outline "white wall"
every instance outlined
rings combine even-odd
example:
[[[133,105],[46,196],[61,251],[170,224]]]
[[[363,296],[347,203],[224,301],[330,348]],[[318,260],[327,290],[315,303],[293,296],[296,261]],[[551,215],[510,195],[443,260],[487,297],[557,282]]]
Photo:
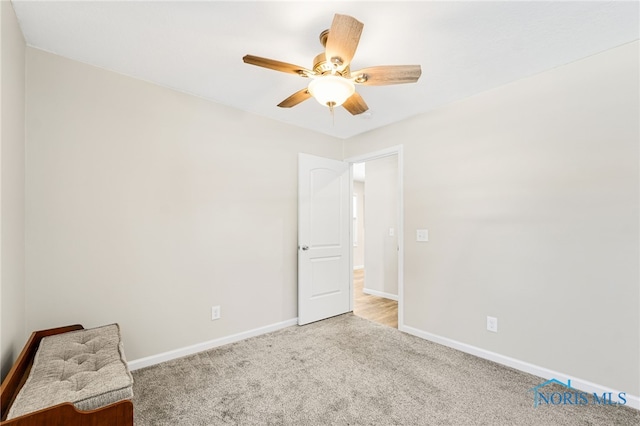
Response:
[[[365,250],[365,241],[366,243],[364,225],[365,213],[364,209],[365,187],[365,182],[355,181],[353,183],[353,192],[357,199],[357,220],[356,224],[357,228],[357,244],[353,249],[353,264],[354,268],[364,268]]]
[[[25,116],[25,43],[10,1],[0,1],[1,56],[0,77],[0,161],[0,317],[0,374],[3,379],[26,342],[25,323],[25,297],[24,284],[25,280],[24,231]]]
[[[635,42],[480,94],[444,108],[345,142],[345,158],[360,155],[400,143],[404,144],[405,260],[405,324],[414,328],[640,396],[639,198],[639,42]],[[486,332],[486,315],[498,317],[499,333]],[[415,229],[428,228],[430,242],[415,243]]]
[[[342,142],[333,139],[30,48],[27,52],[27,286],[27,326],[29,330],[74,323],[88,327],[113,322],[120,322],[128,359],[133,360],[296,318],[297,314],[297,152],[337,158],[342,156]],[[222,319],[211,322],[211,305],[221,305]]]
[[[365,291],[372,291],[377,295],[388,297],[397,297],[398,293],[398,165],[397,154],[366,162],[365,207],[365,233],[367,237],[365,245],[365,280],[364,285]],[[389,234],[391,229],[393,229],[393,235]]]

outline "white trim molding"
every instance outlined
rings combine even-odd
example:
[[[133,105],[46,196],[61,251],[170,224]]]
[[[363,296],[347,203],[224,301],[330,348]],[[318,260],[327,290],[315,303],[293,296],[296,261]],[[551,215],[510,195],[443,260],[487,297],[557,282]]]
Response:
[[[571,386],[575,388],[586,392],[599,394],[611,392],[616,394],[620,391],[563,373],[542,367],[503,355],[447,338],[404,325],[399,330],[420,338],[436,343],[485,359],[531,374],[538,376],[544,379],[558,379],[571,380]],[[627,402],[624,406],[640,410],[640,397],[632,395],[627,393],[626,398]]]
[[[393,294],[379,291],[365,288],[363,288],[363,293],[388,299],[396,301],[398,301],[398,296]]]
[[[298,324],[298,318],[292,319],[262,327],[204,342],[182,348],[177,349],[151,356],[138,359],[128,362],[128,367],[132,371],[161,363],[218,347],[275,331]]]

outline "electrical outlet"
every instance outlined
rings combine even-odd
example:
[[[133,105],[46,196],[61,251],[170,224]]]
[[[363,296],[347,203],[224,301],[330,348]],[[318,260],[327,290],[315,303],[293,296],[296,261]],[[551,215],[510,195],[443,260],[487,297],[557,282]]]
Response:
[[[220,306],[213,306],[211,312],[211,318],[212,320],[216,320],[221,318],[221,310]]]
[[[488,316],[487,317],[487,330],[493,332],[498,332],[498,319],[494,317]]]

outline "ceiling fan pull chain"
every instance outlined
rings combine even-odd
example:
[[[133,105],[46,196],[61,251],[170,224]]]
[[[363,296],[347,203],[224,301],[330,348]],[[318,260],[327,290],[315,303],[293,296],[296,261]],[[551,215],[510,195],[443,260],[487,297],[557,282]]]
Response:
[[[328,102],[327,105],[329,109],[332,119],[332,127],[335,127],[335,118],[334,107],[335,103],[332,102]]]

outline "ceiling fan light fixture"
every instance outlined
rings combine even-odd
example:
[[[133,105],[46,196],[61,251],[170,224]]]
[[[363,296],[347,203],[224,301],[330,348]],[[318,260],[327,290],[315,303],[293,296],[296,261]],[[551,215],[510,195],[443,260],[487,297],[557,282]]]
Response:
[[[308,87],[309,92],[320,104],[331,108],[342,105],[355,91],[355,86],[351,81],[343,77],[335,75],[326,75],[315,78],[311,81]]]

